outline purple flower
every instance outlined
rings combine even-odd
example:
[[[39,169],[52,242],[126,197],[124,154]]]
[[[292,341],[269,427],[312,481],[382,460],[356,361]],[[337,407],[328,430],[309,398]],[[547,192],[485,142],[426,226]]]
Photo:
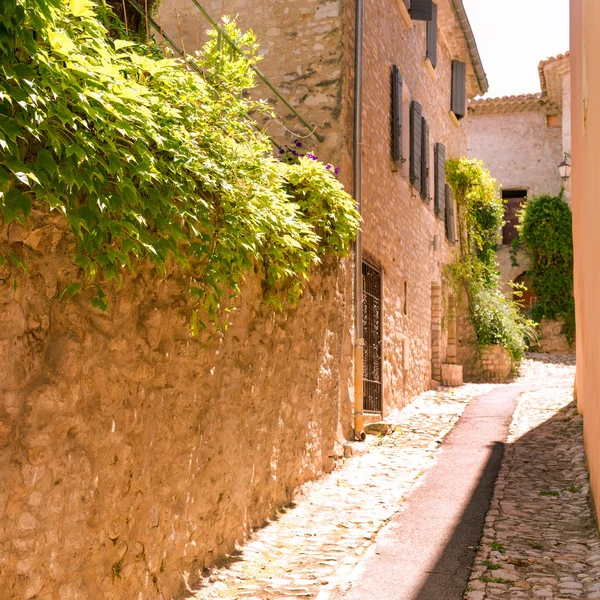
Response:
[[[331,167],[332,166],[328,164],[326,167],[326,168],[328,171]]]
[[[281,148],[280,148],[278,152],[280,153],[278,154],[284,154],[285,152],[285,150]]]
[[[339,168],[336,167],[334,172],[335,172],[336,175],[339,174]]]

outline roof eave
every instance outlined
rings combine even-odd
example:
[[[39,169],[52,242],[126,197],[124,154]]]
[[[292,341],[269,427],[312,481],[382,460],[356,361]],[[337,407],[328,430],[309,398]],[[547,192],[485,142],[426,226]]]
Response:
[[[485,94],[489,90],[489,85],[472,29],[463,4],[463,0],[451,0],[452,6],[464,36],[473,67],[480,91],[481,95]]]

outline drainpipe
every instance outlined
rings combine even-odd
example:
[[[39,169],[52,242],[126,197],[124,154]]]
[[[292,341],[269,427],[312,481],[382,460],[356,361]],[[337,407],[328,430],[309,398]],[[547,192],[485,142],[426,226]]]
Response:
[[[354,263],[354,322],[355,330],[353,351],[354,357],[354,431],[356,439],[365,440],[363,409],[363,353],[364,341],[363,337],[362,286],[362,233],[359,229],[355,244]],[[363,0],[356,0],[355,47],[354,64],[355,68],[354,91],[354,121],[353,144],[353,188],[357,211],[362,213],[362,179],[361,175],[362,159],[362,65],[363,43],[363,15],[364,9]]]

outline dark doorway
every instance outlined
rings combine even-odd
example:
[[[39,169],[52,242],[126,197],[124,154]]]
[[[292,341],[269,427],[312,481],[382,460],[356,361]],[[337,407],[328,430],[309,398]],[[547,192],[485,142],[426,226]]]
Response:
[[[504,245],[510,244],[518,235],[517,225],[520,223],[517,215],[518,211],[522,208],[527,198],[527,190],[503,190],[502,195],[505,202],[505,209],[504,216],[505,224],[502,230],[503,240]]]
[[[363,263],[362,271],[363,275],[363,308],[364,338],[363,387],[363,404],[365,412],[382,412],[382,353],[381,334],[382,330],[381,315],[381,272],[368,263]]]

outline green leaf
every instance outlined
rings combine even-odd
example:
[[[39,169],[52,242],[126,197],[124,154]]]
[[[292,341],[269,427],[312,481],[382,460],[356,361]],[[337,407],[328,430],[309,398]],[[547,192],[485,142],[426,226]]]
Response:
[[[58,171],[58,167],[52,155],[49,151],[45,149],[41,149],[38,153],[36,164],[38,168],[42,168],[50,175],[54,175]]]
[[[59,299],[63,299],[62,298],[66,293],[70,298],[72,297],[78,292],[80,291],[82,287],[81,283],[76,282],[71,284],[60,294]]]
[[[96,15],[93,10],[94,4],[89,0],[70,0],[70,11],[73,16],[80,17],[92,17]]]
[[[10,253],[9,256],[14,266],[16,266],[21,267],[24,271],[28,272],[28,268],[26,264],[13,253]]]

